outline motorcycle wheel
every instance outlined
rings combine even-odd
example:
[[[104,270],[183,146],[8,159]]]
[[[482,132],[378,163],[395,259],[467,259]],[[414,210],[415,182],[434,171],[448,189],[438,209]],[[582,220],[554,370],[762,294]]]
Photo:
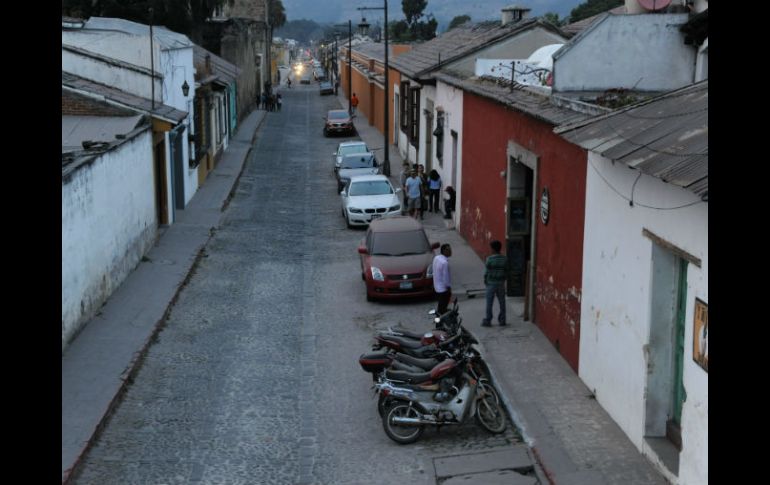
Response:
[[[477,403],[476,414],[476,418],[480,425],[490,432],[494,434],[502,433],[506,428],[506,418],[500,403],[495,399],[496,395],[487,392]]]
[[[479,390],[483,390],[487,394],[491,395],[498,404],[502,402],[501,401],[497,392],[493,386],[486,379],[482,378],[479,382],[478,387],[479,385]]]
[[[396,417],[401,417],[418,418],[419,414],[416,409],[410,407],[408,403],[401,401],[395,401],[387,407],[382,418],[383,426],[385,432],[388,437],[399,444],[409,444],[418,440],[424,430],[424,425],[408,426],[404,426],[393,423],[392,419]]]

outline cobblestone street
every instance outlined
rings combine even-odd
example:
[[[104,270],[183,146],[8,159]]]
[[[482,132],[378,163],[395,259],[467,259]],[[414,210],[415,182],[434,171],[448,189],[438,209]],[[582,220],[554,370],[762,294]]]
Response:
[[[340,213],[340,202],[331,168],[331,154],[342,139],[322,137],[322,118],[329,109],[340,108],[334,96],[319,96],[317,85],[282,90],[283,110],[268,113],[226,213],[225,222],[215,233],[134,380],[88,454],[74,483],[83,484],[135,483],[140,484],[190,483],[351,484],[436,484],[435,457],[504,447],[521,441],[511,423],[504,434],[490,435],[472,420],[458,428],[427,429],[422,439],[413,445],[399,446],[384,434],[372,392],[370,375],[361,370],[356,359],[370,349],[373,329],[398,324],[415,329],[429,328],[430,300],[401,303],[366,303],[356,248],[365,231],[347,229]]]

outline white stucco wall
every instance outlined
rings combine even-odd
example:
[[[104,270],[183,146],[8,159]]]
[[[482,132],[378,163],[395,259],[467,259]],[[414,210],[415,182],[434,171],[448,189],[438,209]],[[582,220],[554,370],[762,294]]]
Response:
[[[151,133],[150,129],[76,170],[69,179],[65,178],[62,185],[62,350],[86,321],[92,317],[102,304],[134,268],[153,243],[156,235]]]
[[[90,57],[62,49],[62,69],[67,72],[105,85],[117,87],[124,91],[151,100],[152,92],[152,86],[150,82],[150,76],[135,70],[118,66]],[[155,79],[155,98],[157,102],[161,100],[162,79]]]
[[[644,228],[702,260],[701,268],[689,263],[687,273],[687,306],[685,322],[683,381],[687,396],[682,413],[683,450],[680,456],[679,484],[696,484],[708,483],[708,374],[692,360],[694,298],[708,302],[708,204],[702,203],[676,210],[655,210],[638,206],[642,204],[657,207],[676,207],[700,200],[695,194],[646,175],[639,179],[634,192],[634,208],[612,190],[608,184],[628,197],[639,172],[619,163],[615,165],[591,151],[588,159],[583,267],[579,376],[596,394],[596,398],[640,450],[649,453],[644,444],[646,393],[648,365],[653,367],[656,362],[648,362],[647,355],[650,334],[652,262],[653,241],[641,234]],[[598,174],[599,169],[606,182]]]
[[[125,62],[150,69],[150,45],[149,36],[130,35],[122,32],[82,29],[84,30],[62,30],[62,44],[76,47],[105,56],[121,60]],[[157,68],[160,51],[160,45],[156,41],[153,46]]]
[[[695,49],[684,44],[684,37],[678,28],[688,20],[688,14],[648,14],[643,15],[610,15],[581,34],[554,54],[553,79],[553,91],[601,91],[613,88],[623,88],[644,91],[665,91],[677,89],[694,81]]]
[[[463,91],[441,81],[437,81],[436,90],[436,106],[442,106],[445,113],[444,136],[444,146],[442,167],[436,167],[442,179],[444,187],[452,185],[452,140],[451,131],[454,130],[457,134],[457,172],[455,176],[456,208],[462,207],[460,197],[461,192],[462,168],[462,143],[463,137],[462,133],[463,111]],[[457,226],[460,222],[461,211],[457,210],[453,214]]]
[[[420,91],[419,136],[418,163],[425,165],[427,171],[427,166],[426,161],[427,157],[426,146],[427,137],[431,135],[431,157],[433,168],[436,168],[437,162],[435,158],[435,137],[432,137],[432,133],[435,127],[435,120],[436,90],[435,86],[425,85]],[[433,116],[432,126],[428,127],[426,123],[426,119],[425,111],[428,107],[428,99],[434,104],[433,112]]]

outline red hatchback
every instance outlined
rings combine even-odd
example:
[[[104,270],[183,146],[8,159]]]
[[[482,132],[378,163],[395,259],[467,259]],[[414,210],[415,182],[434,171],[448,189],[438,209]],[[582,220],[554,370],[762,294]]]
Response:
[[[435,249],[439,248],[440,243],[430,243],[420,222],[410,217],[398,216],[376,220],[371,223],[358,250],[361,256],[362,279],[365,280],[367,300],[420,296],[429,296],[434,294],[432,269],[432,263]]]

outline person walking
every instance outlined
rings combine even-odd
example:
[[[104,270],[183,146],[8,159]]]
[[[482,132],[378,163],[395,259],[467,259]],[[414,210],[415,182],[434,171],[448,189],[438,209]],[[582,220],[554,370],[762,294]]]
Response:
[[[350,101],[351,107],[351,114],[355,114],[359,103],[359,101],[355,93],[353,93]]]
[[[434,288],[437,298],[437,314],[442,315],[447,312],[448,307],[451,296],[451,278],[448,258],[451,257],[452,251],[451,247],[447,242],[440,247],[440,254],[435,256],[432,264],[433,274],[433,282]]]
[[[410,176],[405,183],[405,190],[407,201],[407,209],[411,217],[417,218],[420,206],[422,190],[421,187],[422,183],[415,170],[412,170]]]
[[[277,107],[278,111],[281,111],[282,103],[282,96],[279,92],[276,96]]]
[[[427,206],[428,200],[428,180],[425,171],[424,165],[420,164],[418,166],[418,175],[420,179],[421,183],[421,201],[419,215],[421,220],[425,219],[424,218],[424,213]]]
[[[439,203],[441,191],[442,182],[440,177],[437,171],[434,168],[430,173],[428,178],[429,200],[429,211],[432,212],[437,213],[441,210],[439,208]]]
[[[445,190],[447,194],[447,198],[445,200],[445,214],[444,219],[452,219],[452,212],[455,211],[456,197],[456,192],[452,186],[447,186]]]
[[[402,164],[402,168],[399,179],[400,185],[401,190],[402,188],[402,196],[403,200],[402,205],[402,215],[405,215],[407,212],[407,204],[408,200],[406,188],[406,181],[409,177],[410,173],[410,167],[408,161],[404,161]]]
[[[286,82],[288,90],[289,89],[291,89],[291,86],[292,82],[290,77],[287,77],[287,82]]]
[[[486,314],[481,324],[483,327],[490,327],[493,314],[493,310],[494,298],[497,297],[499,304],[499,312],[498,321],[500,326],[506,326],[505,282],[506,278],[507,260],[506,256],[501,254],[501,242],[497,240],[493,240],[489,243],[493,254],[488,257],[485,262],[485,270],[484,277],[486,301]]]

